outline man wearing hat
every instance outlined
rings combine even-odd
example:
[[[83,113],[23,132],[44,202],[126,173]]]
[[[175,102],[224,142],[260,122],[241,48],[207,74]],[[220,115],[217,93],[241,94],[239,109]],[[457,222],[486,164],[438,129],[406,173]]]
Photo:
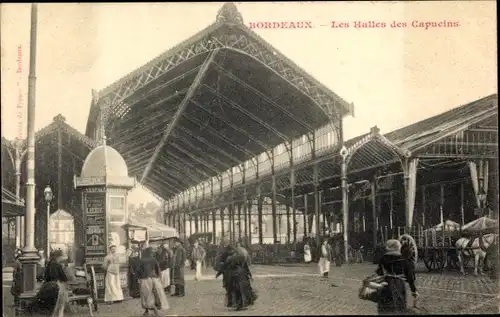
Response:
[[[221,245],[216,256],[214,269],[217,271],[216,278],[221,275],[223,276],[223,287],[226,291],[226,297],[225,302],[227,307],[232,307],[233,305],[232,299],[231,274],[227,271],[225,267],[225,263],[227,259],[234,250],[230,244],[230,241],[228,237],[223,237],[221,241]]]
[[[171,296],[178,296],[180,297],[185,296],[184,268],[187,256],[186,251],[183,246],[183,243],[178,237],[175,241],[175,245],[173,255],[173,284],[175,288],[175,293]]]

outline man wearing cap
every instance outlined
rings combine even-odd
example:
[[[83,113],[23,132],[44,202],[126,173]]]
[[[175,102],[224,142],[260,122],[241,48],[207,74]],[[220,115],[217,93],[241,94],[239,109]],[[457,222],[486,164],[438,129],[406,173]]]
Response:
[[[173,284],[175,288],[175,293],[171,296],[178,296],[180,297],[185,296],[184,268],[186,260],[186,251],[183,246],[181,240],[177,238],[175,241],[175,245],[173,255]]]

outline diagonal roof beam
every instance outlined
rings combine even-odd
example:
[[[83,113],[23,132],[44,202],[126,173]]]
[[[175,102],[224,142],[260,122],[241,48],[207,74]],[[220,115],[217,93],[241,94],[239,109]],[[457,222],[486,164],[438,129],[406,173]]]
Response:
[[[191,186],[190,182],[178,177],[183,174],[176,175],[167,169],[157,165],[154,176],[155,175],[161,175],[161,176],[164,180],[165,178],[163,174],[165,174],[169,176],[168,180],[163,181],[160,183],[165,183],[171,186],[172,186],[171,182],[175,185],[176,185],[175,189],[180,189]]]
[[[310,131],[315,131],[315,129],[292,113],[289,110],[275,102],[265,95],[263,94],[257,89],[234,74],[227,70],[216,62],[214,62],[215,66],[224,74],[241,85],[250,90],[265,101],[270,104],[279,109],[293,120],[301,125],[305,128]]]
[[[258,144],[262,147],[266,149],[272,148],[268,145],[261,141],[257,138],[253,136],[245,130],[236,126],[236,125],[218,115],[210,110],[206,107],[204,107],[197,102],[193,100],[191,100],[195,105],[209,114],[214,117],[220,120],[226,124],[233,129],[247,136],[249,139]]]
[[[231,100],[225,96],[219,93],[212,87],[208,85],[204,84],[202,85],[205,87],[216,96],[220,98],[230,105],[235,108],[270,131],[280,138],[285,142],[289,142],[289,138],[285,135],[249,111],[235,102]],[[266,149],[270,151],[270,148]]]
[[[201,128],[218,137],[239,151],[244,153],[248,156],[254,157],[258,155],[260,153],[254,153],[249,151],[243,147],[235,143],[224,135],[215,129],[204,123],[203,123],[198,119],[187,116],[184,113],[184,117],[190,122],[195,124]],[[264,150],[266,149],[265,147]]]
[[[167,197],[170,197],[175,195],[176,193],[177,192],[165,189],[165,186],[162,186],[158,180],[152,178],[148,178],[144,184],[143,182],[143,186],[148,187],[148,183],[150,184],[149,187],[155,191],[159,194],[163,192],[163,194],[167,194]]]
[[[188,178],[190,180],[194,183],[201,183],[203,180],[198,177],[197,177],[189,172],[189,169],[182,169],[171,161],[163,160],[161,156],[159,158],[160,162],[167,166],[169,168],[173,169],[179,173],[184,173],[184,177]]]
[[[142,108],[142,111],[150,110],[155,108],[160,105],[168,101],[184,94],[188,91],[189,87],[181,90],[177,91],[173,94],[169,95],[154,102]],[[121,126],[128,124],[131,121],[136,120],[138,119],[134,116],[131,117],[123,120],[119,120],[118,125]],[[149,118],[145,120],[143,120],[147,122],[156,120],[156,115],[155,117]],[[165,110],[161,110],[162,112]]]
[[[185,138],[181,136],[177,133],[172,133],[173,137],[176,138],[181,141],[188,145],[194,150],[199,151],[199,149],[194,146],[190,141]],[[215,158],[207,153],[203,153],[204,156],[213,160],[214,161],[218,161],[220,165],[229,170],[232,166],[230,166],[224,163],[219,159]]]
[[[180,126],[179,125],[178,130],[179,130],[193,138],[197,140],[225,156],[236,163],[240,164],[244,163],[237,158],[228,153],[219,147],[209,142],[204,138],[196,136],[188,130]]]
[[[147,183],[147,181],[154,180],[159,186],[160,184],[160,188],[167,188],[171,189],[169,191],[173,193],[177,193],[182,191],[183,185],[177,182],[169,182],[172,180],[167,181],[161,180],[164,178],[160,175],[158,175],[158,173],[155,169],[145,183]],[[178,185],[181,187],[177,187],[173,185]]]
[[[193,82],[189,88],[184,98],[178,108],[172,120],[168,125],[159,143],[156,148],[154,153],[145,169],[140,181],[141,182],[147,177],[153,167],[154,163],[156,160],[167,140],[173,128],[177,123],[188,104],[190,99],[194,94],[196,90],[200,85],[202,80],[207,72],[210,65],[214,59],[215,55],[219,52],[218,48],[210,53],[206,60],[204,61]]]
[[[177,161],[181,162],[190,168],[195,170],[206,177],[207,178],[211,178],[212,176],[197,168],[197,167],[183,159],[169,151],[168,156],[174,157]],[[161,156],[159,157],[160,161],[167,163],[168,164],[169,164],[168,161]],[[174,163],[169,163],[172,164]]]
[[[201,164],[211,170],[217,174],[221,173],[220,172],[217,168],[209,163],[206,162],[193,155],[184,149],[174,143],[173,143],[169,145],[181,152],[195,161]]]

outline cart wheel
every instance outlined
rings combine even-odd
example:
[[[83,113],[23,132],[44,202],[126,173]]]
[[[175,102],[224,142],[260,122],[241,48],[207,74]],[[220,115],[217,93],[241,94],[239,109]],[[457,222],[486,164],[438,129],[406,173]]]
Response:
[[[408,243],[410,247],[411,254],[410,258],[416,266],[419,257],[418,256],[418,248],[415,241],[413,237],[408,234],[404,234],[399,237],[399,242],[400,240],[401,244]]]
[[[460,265],[459,264],[458,255],[456,249],[451,249],[446,252],[446,255],[448,259],[448,270],[458,270]]]
[[[426,254],[424,258],[424,263],[429,272],[433,272],[440,271],[444,268],[445,262],[445,256],[441,250],[437,249],[429,249]]]
[[[98,296],[97,287],[96,276],[94,266],[90,266],[91,277],[90,282],[91,291],[92,295],[93,305],[95,311],[98,311]]]

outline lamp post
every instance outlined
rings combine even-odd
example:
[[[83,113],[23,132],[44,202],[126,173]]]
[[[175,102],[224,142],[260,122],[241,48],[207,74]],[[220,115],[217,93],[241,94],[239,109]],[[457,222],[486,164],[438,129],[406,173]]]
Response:
[[[53,193],[51,188],[48,184],[44,191],[44,197],[47,204],[46,217],[47,221],[46,228],[47,240],[46,251],[47,256],[50,256],[50,220],[50,210],[51,202],[53,198]]]

